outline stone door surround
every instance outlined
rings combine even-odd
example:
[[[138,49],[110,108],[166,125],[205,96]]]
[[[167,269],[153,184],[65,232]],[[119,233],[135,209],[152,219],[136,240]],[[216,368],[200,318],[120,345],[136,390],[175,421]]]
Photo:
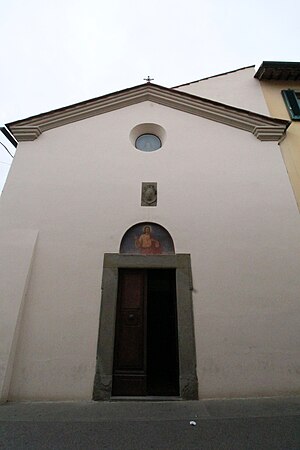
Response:
[[[110,400],[112,391],[115,321],[118,290],[118,269],[124,268],[129,269],[176,269],[176,283],[178,330],[179,372],[180,398],[184,400],[193,400],[198,399],[198,383],[196,369],[196,357],[192,295],[191,259],[189,254],[161,255],[134,255],[112,254],[104,254],[101,304],[96,367],[93,396],[93,400]]]

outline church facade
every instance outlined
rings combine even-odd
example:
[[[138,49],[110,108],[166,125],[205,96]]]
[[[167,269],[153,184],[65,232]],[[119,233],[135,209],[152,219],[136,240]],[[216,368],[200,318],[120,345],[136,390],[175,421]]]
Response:
[[[300,239],[299,214],[278,143],[285,138],[290,121],[269,116],[259,82],[253,78],[253,67],[216,78],[171,89],[148,83],[6,125],[20,143],[0,203],[1,288],[0,341],[0,385],[2,401],[39,400],[108,400],[114,398],[201,398],[271,396],[299,392],[300,345],[298,332],[300,279]]]

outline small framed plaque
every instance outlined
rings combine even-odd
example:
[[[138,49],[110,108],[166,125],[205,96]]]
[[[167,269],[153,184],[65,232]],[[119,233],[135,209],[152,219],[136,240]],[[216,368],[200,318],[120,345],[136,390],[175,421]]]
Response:
[[[157,183],[155,182],[142,182],[141,197],[141,206],[157,206]]]

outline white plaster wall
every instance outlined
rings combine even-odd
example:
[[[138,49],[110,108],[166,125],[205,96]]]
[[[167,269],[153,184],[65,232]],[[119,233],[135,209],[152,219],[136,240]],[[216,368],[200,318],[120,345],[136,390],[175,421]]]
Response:
[[[0,284],[1,288],[0,305],[1,316],[0,337],[0,402],[7,401],[17,346],[19,337],[20,325],[22,322],[22,315],[30,272],[37,236],[37,230],[17,230],[7,229],[0,232]]]
[[[102,261],[104,252],[118,252],[120,241],[125,231],[135,223],[148,220],[162,225],[172,234],[177,253],[191,253],[194,288],[193,294],[200,397],[272,395],[299,391],[300,336],[298,331],[300,278],[300,239],[299,216],[277,143],[259,141],[249,133],[149,102],[145,102],[43,133],[36,141],[20,144],[2,199],[0,213],[0,228],[15,226],[40,230],[24,312],[9,398],[13,400],[60,400],[91,399],[94,378],[101,292]],[[164,127],[167,135],[163,149],[149,154],[137,151],[129,141],[130,129],[142,122],[154,122]],[[158,181],[158,207],[140,207],[141,181]]]
[[[176,90],[178,90],[209,99],[244,109],[252,111],[269,116],[269,111],[265,101],[259,81],[254,78],[255,70],[253,66],[245,69],[241,69],[236,71],[202,80],[178,87]]]

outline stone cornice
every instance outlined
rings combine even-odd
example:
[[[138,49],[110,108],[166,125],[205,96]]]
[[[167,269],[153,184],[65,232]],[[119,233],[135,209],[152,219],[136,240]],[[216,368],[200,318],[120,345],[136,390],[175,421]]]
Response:
[[[16,130],[12,132],[17,140],[20,141],[32,141],[36,139],[40,136],[42,132],[39,126],[35,126],[25,125],[26,126],[16,127]]]
[[[42,132],[74,122],[146,101],[157,103],[169,107],[250,132],[260,140],[269,140],[278,141],[282,138],[290,122],[285,120],[272,118],[196,96],[150,83],[142,85],[100,97],[73,105],[7,124],[8,128],[18,141],[35,140]]]
[[[253,133],[255,137],[262,141],[279,141],[284,135],[285,131],[287,127],[283,125],[282,126],[278,125],[276,127],[272,126],[256,126],[252,132]]]

